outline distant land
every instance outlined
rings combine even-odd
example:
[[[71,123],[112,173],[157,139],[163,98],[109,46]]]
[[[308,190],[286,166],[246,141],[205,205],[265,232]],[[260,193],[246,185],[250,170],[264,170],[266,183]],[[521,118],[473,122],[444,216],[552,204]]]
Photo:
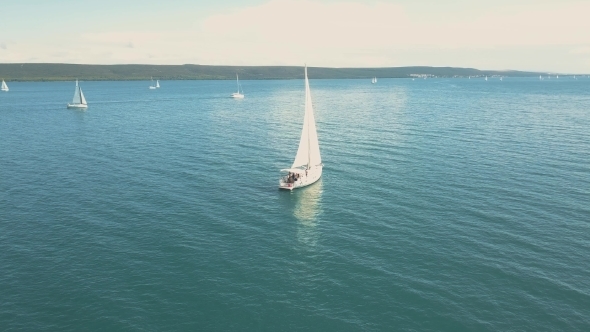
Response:
[[[163,80],[229,80],[234,79],[237,72],[241,80],[289,79],[303,79],[303,71],[301,66],[221,66],[188,64],[182,65],[150,65],[136,64],[114,65],[64,64],[58,63],[12,63],[8,64],[0,64],[0,78],[9,81],[68,81],[76,79],[87,80],[147,80],[151,78]],[[516,77],[539,76],[540,72],[531,72],[510,70],[506,71],[482,70],[470,68],[414,66],[410,67],[354,68],[342,68],[308,67],[309,78],[318,79],[369,79],[373,77],[384,78],[439,77],[497,76]]]

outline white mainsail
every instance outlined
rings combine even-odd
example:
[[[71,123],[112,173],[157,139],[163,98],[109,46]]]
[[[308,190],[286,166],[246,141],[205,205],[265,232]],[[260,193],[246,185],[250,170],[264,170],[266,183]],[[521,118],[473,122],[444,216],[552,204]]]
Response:
[[[159,81],[160,80],[156,80],[156,88],[160,88]]]
[[[1,89],[1,91],[9,91],[9,89],[7,85],[4,80],[2,80]]]
[[[76,80],[76,83],[74,96],[72,102],[72,104],[82,104],[81,99],[81,92],[80,88],[78,84],[78,80]]]
[[[321,165],[321,158],[317,133],[313,109],[311,95],[307,73],[307,67],[305,67],[305,112],[302,132],[298,150],[294,161],[291,168],[304,167],[310,169]]]

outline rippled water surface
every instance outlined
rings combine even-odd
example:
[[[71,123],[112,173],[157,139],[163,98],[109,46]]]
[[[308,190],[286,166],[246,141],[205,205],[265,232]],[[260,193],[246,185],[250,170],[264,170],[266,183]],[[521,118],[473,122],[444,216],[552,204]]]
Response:
[[[589,331],[590,323],[590,79],[537,80],[508,78],[504,80],[430,79],[426,80],[382,79],[373,86],[369,80],[310,80],[324,166],[323,179],[314,185],[291,193],[277,190],[280,169],[290,166],[296,151],[303,118],[303,81],[244,81],[245,100],[233,100],[234,81],[162,81],[160,90],[148,90],[149,82],[80,82],[90,106],[86,112],[65,109],[73,94],[74,82],[9,83],[11,91],[0,95],[0,325],[2,330],[77,331],[89,330],[164,331],[175,330],[304,331],[486,331]]]

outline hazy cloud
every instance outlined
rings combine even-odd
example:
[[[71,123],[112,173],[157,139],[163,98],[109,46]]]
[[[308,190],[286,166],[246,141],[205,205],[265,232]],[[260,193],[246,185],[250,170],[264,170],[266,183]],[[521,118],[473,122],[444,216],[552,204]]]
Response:
[[[58,58],[64,58],[68,56],[69,54],[69,52],[65,51],[59,51],[51,54],[51,57]]]
[[[135,21],[113,21],[109,25],[93,20],[93,29],[79,29],[50,38],[32,37],[18,40],[20,45],[3,54],[3,62],[20,62],[33,55],[44,61],[50,61],[52,54],[67,48],[71,53],[61,61],[80,63],[142,63],[167,64],[196,63],[218,65],[300,65],[304,63],[315,66],[349,67],[424,65],[474,67],[484,69],[509,69],[563,71],[590,71],[590,67],[581,54],[587,54],[590,43],[590,21],[585,17],[590,11],[590,2],[543,1],[536,3],[519,1],[494,3],[490,2],[477,2],[462,9],[457,4],[432,8],[403,1],[375,1],[272,0],[253,5],[227,6],[208,16],[191,19],[195,14],[190,10],[164,12],[158,17],[159,25],[146,25],[147,19],[140,14]]]
[[[590,46],[588,46],[584,47],[576,48],[570,51],[571,54],[590,54]]]

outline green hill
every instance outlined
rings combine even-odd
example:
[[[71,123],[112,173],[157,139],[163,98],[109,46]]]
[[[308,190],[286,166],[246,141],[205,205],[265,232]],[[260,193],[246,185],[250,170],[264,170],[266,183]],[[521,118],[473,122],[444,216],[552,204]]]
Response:
[[[90,80],[147,80],[151,77],[164,80],[198,80],[217,79],[221,80],[234,79],[237,72],[243,80],[260,79],[303,79],[303,71],[301,66],[234,66],[184,65],[97,65],[75,64],[41,63],[24,63],[22,64],[0,64],[0,78],[10,81],[55,81],[79,79]],[[418,75],[424,75],[442,77],[492,76],[496,75],[509,76],[536,76],[540,73],[517,71],[491,71],[468,68],[436,67],[417,66],[415,67],[355,68],[339,68],[309,67],[308,71],[310,78],[319,79],[368,79],[375,76],[379,78],[406,78]]]

